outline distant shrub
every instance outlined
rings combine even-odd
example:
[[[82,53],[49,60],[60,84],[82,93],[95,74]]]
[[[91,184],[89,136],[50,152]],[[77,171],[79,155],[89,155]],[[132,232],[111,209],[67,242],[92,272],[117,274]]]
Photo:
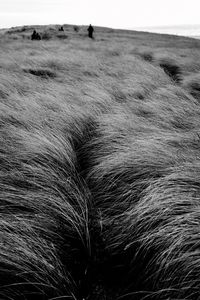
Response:
[[[29,73],[31,74],[39,77],[48,79],[49,78],[54,78],[56,77],[56,73],[49,69],[39,68],[34,69],[30,68],[26,69],[24,69],[24,72]]]
[[[180,82],[181,78],[181,70],[180,68],[177,64],[177,63],[172,60],[171,60],[167,58],[165,59],[161,59],[159,62],[159,66],[164,70],[166,74],[170,77],[176,82]]]

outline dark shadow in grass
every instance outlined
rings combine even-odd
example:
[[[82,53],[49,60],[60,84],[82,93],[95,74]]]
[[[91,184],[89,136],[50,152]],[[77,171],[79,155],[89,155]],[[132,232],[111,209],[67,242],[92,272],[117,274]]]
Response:
[[[94,78],[95,76],[95,78],[99,77],[98,73],[94,71],[86,70],[84,72],[83,70],[83,75],[87,77],[91,77]]]
[[[57,38],[65,40],[66,39],[68,39],[68,36],[64,34],[57,34]]]
[[[150,52],[147,51],[143,52],[137,54],[144,60],[148,62],[152,62],[154,58],[153,59],[153,54]]]
[[[121,55],[120,52],[121,51],[115,50],[108,50],[106,54],[107,56],[111,56],[112,58],[112,56],[117,57]]]
[[[195,98],[198,99],[200,99],[200,83],[198,82],[193,82],[192,84],[191,82],[190,91],[191,95]]]
[[[171,79],[177,83],[179,83],[181,79],[181,72],[180,68],[177,64],[172,61],[168,60],[161,60],[159,63],[160,66]]]
[[[200,101],[200,74],[193,74],[185,78],[184,79],[182,83],[182,85],[193,97],[199,101]]]
[[[8,97],[9,93],[4,91],[0,89],[0,98],[5,99]]]
[[[54,78],[56,77],[56,73],[48,69],[41,68],[35,69],[30,68],[28,69],[24,69],[23,71],[27,73],[31,73],[29,74],[34,75],[45,79]]]
[[[144,100],[145,96],[145,95],[139,92],[137,92],[134,96],[135,98],[140,100]]]

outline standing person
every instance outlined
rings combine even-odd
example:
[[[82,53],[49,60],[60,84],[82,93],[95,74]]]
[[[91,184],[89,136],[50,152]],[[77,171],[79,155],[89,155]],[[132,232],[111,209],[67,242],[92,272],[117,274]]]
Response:
[[[31,36],[31,40],[41,40],[41,37],[39,33],[35,30],[34,30]]]
[[[31,36],[31,40],[35,40],[37,35],[37,34],[36,30],[34,30]]]
[[[37,40],[41,40],[41,37],[39,33],[37,31],[36,36],[36,38]]]
[[[87,30],[88,30],[88,34],[89,38],[92,38],[93,40],[93,35],[94,29],[92,25],[90,24]]]

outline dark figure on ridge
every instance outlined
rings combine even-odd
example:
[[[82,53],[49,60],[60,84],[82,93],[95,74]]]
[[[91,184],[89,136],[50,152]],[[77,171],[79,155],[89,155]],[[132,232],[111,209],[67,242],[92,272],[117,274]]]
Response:
[[[64,29],[62,25],[59,29],[59,31],[64,31]]]
[[[41,40],[41,37],[39,33],[36,33],[36,38],[37,40]]]
[[[94,29],[92,25],[90,24],[87,30],[88,30],[88,37],[93,39],[93,35]]]
[[[31,40],[37,39],[36,38],[36,33],[37,35],[36,30],[34,30],[31,36]]]
[[[31,36],[31,40],[41,40],[41,38],[40,34],[35,31],[37,30],[34,30]]]

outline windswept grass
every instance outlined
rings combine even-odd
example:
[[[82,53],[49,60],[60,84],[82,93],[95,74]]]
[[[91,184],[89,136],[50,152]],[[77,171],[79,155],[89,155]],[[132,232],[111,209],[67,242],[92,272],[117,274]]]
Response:
[[[163,68],[163,69],[166,73],[170,77],[176,82],[179,82],[180,80],[181,71],[179,66],[175,63],[169,59],[168,58],[166,59],[162,59],[159,63],[160,67]]]
[[[137,300],[148,299],[157,300],[182,299],[198,300],[200,296],[200,265],[199,236],[200,201],[199,194],[200,178],[199,174],[200,118],[198,77],[200,68],[198,61],[200,42],[193,39],[127,31],[113,30],[106,28],[95,28],[95,40],[88,39],[86,27],[80,27],[76,31],[74,26],[65,25],[62,34],[58,31],[59,25],[48,27],[37,26],[33,27],[14,28],[2,32],[0,38],[0,145],[0,296],[1,300],[42,299],[104,300],[121,299]],[[34,28],[42,35],[42,41],[30,41],[30,35]]]
[[[198,100],[200,100],[200,73],[193,74],[189,76],[185,77],[183,82],[182,85],[192,96]]]

